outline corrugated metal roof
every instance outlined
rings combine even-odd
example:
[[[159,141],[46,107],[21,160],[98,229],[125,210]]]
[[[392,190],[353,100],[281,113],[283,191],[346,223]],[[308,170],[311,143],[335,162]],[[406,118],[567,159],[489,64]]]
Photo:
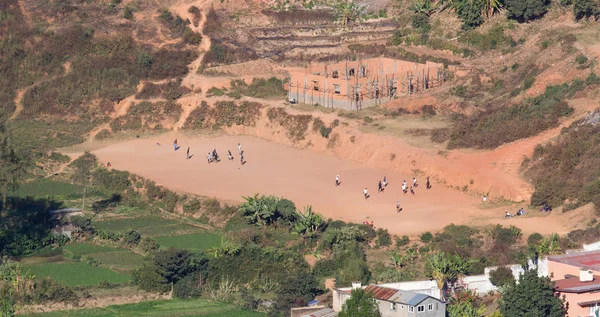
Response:
[[[306,315],[300,316],[303,317],[337,317],[338,315],[333,309],[329,308],[327,308],[320,310]]]
[[[396,294],[399,290],[379,286],[375,285],[370,285],[365,288],[365,291],[370,292],[371,292],[373,297],[376,299],[391,301],[390,299]]]
[[[375,299],[404,304],[415,306],[431,296],[410,291],[401,290],[385,287],[374,285],[370,285],[365,288],[365,291],[370,291]]]

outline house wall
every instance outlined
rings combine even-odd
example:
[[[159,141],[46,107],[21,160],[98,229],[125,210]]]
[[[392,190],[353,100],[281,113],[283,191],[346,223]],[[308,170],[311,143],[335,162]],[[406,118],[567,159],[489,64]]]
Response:
[[[566,264],[549,260],[548,263],[548,270],[552,275],[550,280],[555,280],[564,279],[566,274],[577,276],[578,278],[579,274],[580,269],[579,267],[573,266]],[[600,272],[591,270],[594,275],[600,275]]]
[[[595,251],[600,250],[600,241],[599,241],[592,243],[583,245],[583,249],[586,251]]]
[[[433,297],[437,299],[441,299],[441,294],[436,282],[429,280],[424,281],[417,281],[403,282],[391,283],[379,284],[380,286],[392,288],[400,290],[404,290],[411,291],[416,293],[423,294]]]
[[[584,317],[591,316],[589,306],[582,307],[576,303],[583,302],[600,300],[600,293],[584,293],[580,294],[568,293],[558,293],[559,297],[565,296],[566,304],[567,302],[568,306],[567,317]]]
[[[350,292],[351,288],[344,288],[342,289],[334,289],[333,292],[333,310],[337,312],[341,311],[342,307],[345,302],[350,296],[350,294],[345,292]]]

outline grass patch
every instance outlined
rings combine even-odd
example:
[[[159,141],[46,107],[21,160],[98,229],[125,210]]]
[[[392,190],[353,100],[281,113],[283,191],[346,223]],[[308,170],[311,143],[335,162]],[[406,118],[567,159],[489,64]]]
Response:
[[[116,232],[124,232],[130,229],[137,229],[142,235],[155,237],[158,236],[172,235],[175,233],[197,233],[202,230],[202,229],[174,220],[166,219],[156,216],[140,216],[142,217],[131,218],[111,219],[94,222],[94,226],[101,230]]]
[[[204,251],[212,247],[220,245],[221,239],[221,235],[214,233],[195,233],[197,234],[192,234],[169,236],[163,236],[156,239],[160,246],[167,247],[172,247],[191,250],[200,250]]]
[[[26,196],[35,197],[61,197],[63,198],[69,195],[80,193],[82,191],[82,187],[78,185],[68,183],[49,180],[42,180],[23,184],[14,192],[13,196],[20,197],[28,197]]]
[[[70,244],[63,247],[63,251],[67,257],[73,258],[74,257],[80,257],[86,255],[105,252],[112,252],[110,253],[119,252],[125,252],[129,251],[125,249],[120,249],[112,247],[103,246],[92,244],[80,243],[75,244]]]
[[[95,267],[82,262],[75,263],[47,263],[39,265],[26,266],[36,278],[51,277],[70,286],[89,286],[96,285],[101,281],[107,281],[111,283],[119,284],[128,282],[130,279],[130,275],[120,274],[104,267]]]
[[[90,254],[90,256],[99,261],[103,267],[104,266],[118,268],[131,269],[141,267],[144,261],[144,257],[142,255],[131,252],[114,251],[112,252],[106,252]]]
[[[163,300],[159,301],[151,301],[133,304],[121,305],[115,305],[102,308],[85,309],[64,311],[27,315],[25,316],[62,317],[113,316],[125,317],[149,316],[175,316],[198,317],[202,316],[221,317],[261,317],[266,315],[264,314],[246,310],[242,310],[234,306],[228,304],[203,300]]]

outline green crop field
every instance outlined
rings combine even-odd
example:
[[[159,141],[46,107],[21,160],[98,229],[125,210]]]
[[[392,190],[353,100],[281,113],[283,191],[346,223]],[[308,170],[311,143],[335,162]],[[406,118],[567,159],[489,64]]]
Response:
[[[76,244],[70,244],[63,247],[64,252],[67,257],[78,257],[93,254],[105,252],[129,252],[129,250],[120,248],[109,247],[83,243],[78,243]]]
[[[156,239],[160,246],[165,247],[172,247],[184,249],[195,250],[201,250],[203,251],[215,246],[219,246],[221,242],[221,235],[214,233],[197,233],[195,234],[190,234],[170,236],[163,236]]]
[[[27,316],[56,317],[111,317],[115,316],[124,317],[135,317],[139,316],[154,317],[169,316],[192,317],[202,317],[206,316],[217,317],[264,317],[265,314],[242,310],[233,306],[227,304],[202,300],[164,300],[160,301],[153,301],[133,304],[109,306],[104,308],[85,309],[26,315]]]
[[[14,195],[20,197],[24,197],[28,196],[35,197],[63,197],[69,195],[76,194],[81,192],[81,188],[80,186],[64,182],[60,182],[47,180],[37,181],[23,184],[15,191]]]
[[[101,266],[106,266],[111,267],[116,269],[120,268],[125,269],[131,269],[141,267],[144,261],[144,257],[142,255],[131,252],[123,252],[118,251],[114,252],[108,252],[96,253],[88,255],[100,262]]]
[[[103,230],[119,232],[124,232],[129,229],[136,229],[143,235],[153,237],[166,235],[196,233],[202,232],[202,229],[174,220],[166,219],[156,216],[140,216],[142,217],[115,219],[94,222],[94,226],[99,229]]]
[[[72,286],[89,286],[98,284],[101,281],[107,281],[111,283],[124,283],[130,280],[130,276],[125,274],[121,274],[104,267],[95,267],[83,262],[78,262],[76,263],[45,263],[37,265],[26,265],[25,268],[30,270],[32,274],[38,278],[51,277],[58,281],[60,281]]]

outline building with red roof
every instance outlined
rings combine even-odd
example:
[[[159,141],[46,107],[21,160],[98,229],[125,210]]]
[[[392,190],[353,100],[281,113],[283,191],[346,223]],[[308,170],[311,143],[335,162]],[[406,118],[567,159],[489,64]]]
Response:
[[[552,279],[555,283],[555,290],[560,297],[565,297],[568,310],[568,317],[600,316],[600,251],[590,251],[552,256],[548,256],[548,271]]]

